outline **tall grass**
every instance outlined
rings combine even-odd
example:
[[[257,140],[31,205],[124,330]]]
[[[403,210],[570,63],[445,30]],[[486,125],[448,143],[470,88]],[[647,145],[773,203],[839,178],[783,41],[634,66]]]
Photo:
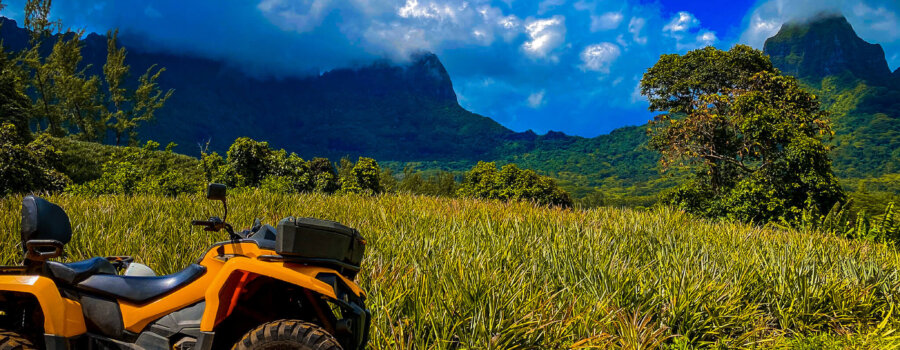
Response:
[[[536,207],[526,203],[507,203],[401,195],[375,197],[271,194],[255,190],[231,195],[229,222],[246,227],[257,216],[270,224],[287,215],[312,216],[339,221],[361,230],[369,242],[359,283],[369,292],[368,305],[374,313],[371,349],[528,349],[603,348],[642,349],[659,347],[682,348],[705,346],[819,348],[827,346],[894,349],[900,342],[892,332],[897,326],[900,255],[892,247],[819,234],[799,233],[704,221],[667,209],[645,211],[605,208],[582,211]],[[221,213],[218,205],[195,195],[175,198],[110,196],[84,198],[61,195],[48,198],[68,210],[76,235],[67,248],[71,260],[97,255],[131,254],[161,273],[175,272],[197,259],[209,244],[227,238],[222,234],[212,234],[189,227],[188,220]],[[18,261],[19,197],[0,199],[1,253],[5,264]]]

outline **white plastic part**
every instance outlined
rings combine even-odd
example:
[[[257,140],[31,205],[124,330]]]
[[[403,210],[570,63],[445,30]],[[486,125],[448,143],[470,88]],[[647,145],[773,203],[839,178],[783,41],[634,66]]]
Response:
[[[155,272],[147,266],[136,262],[131,262],[123,275],[128,276],[156,276]]]

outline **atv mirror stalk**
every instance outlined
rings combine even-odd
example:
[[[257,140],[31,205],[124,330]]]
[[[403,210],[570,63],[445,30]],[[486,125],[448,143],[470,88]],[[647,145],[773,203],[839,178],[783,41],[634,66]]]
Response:
[[[206,197],[209,200],[217,200],[223,202],[224,212],[223,221],[227,220],[227,212],[228,214],[227,205],[227,186],[223,184],[214,183],[210,183],[207,188]]]

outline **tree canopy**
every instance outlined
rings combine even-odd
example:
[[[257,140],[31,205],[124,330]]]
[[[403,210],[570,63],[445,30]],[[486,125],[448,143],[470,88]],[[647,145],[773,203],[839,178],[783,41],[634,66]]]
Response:
[[[640,91],[650,99],[650,110],[667,112],[656,117],[648,129],[650,136],[649,146],[662,154],[661,162],[664,167],[683,165],[694,170],[695,178],[669,195],[669,202],[686,210],[708,216],[722,216],[749,222],[794,221],[806,210],[826,211],[845,196],[833,175],[827,147],[821,141],[832,134],[827,118],[815,96],[803,90],[794,78],[781,75],[762,52],[739,44],[727,52],[710,47],[689,52],[684,55],[664,55],[643,77]]]

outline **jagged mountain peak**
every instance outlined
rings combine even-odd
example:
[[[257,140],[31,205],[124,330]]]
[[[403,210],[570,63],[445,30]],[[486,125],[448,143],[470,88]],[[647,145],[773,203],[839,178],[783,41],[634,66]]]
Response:
[[[815,83],[828,76],[846,76],[850,78],[861,79],[873,84],[884,84],[888,82],[891,72],[886,61],[884,51],[879,44],[871,44],[859,37],[845,17],[839,13],[827,12],[802,21],[791,21],[784,24],[776,35],[765,41],[764,52],[770,56],[774,65],[785,73]]]

